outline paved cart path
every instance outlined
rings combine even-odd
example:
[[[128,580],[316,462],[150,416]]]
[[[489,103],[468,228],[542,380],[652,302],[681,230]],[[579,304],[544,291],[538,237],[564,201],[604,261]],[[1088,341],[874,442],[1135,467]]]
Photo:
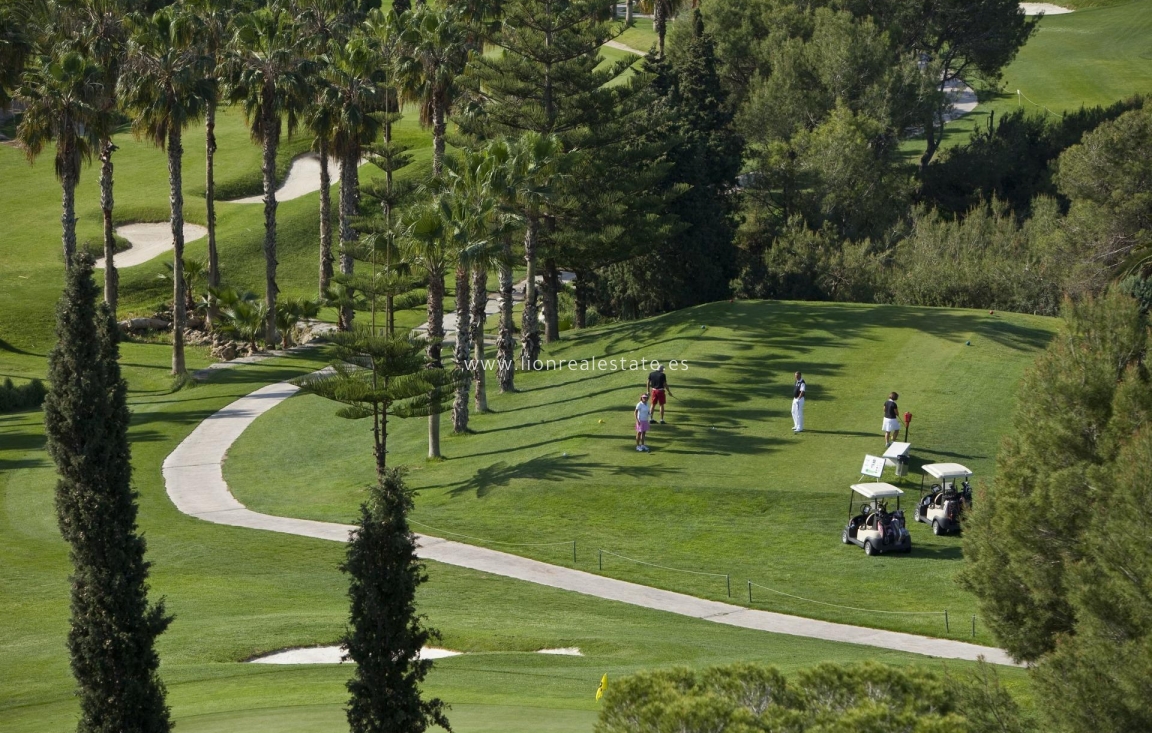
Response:
[[[752,609],[632,583],[475,546],[417,534],[420,558],[606,599],[738,627],[809,638],[864,645],[950,659],[974,660],[981,656],[996,664],[1014,664],[1003,650],[956,641],[840,624]],[[351,525],[267,515],[249,510],[231,494],[222,474],[222,465],[229,448],[255,419],[297,392],[297,387],[285,382],[263,387],[221,409],[201,423],[166,459],[162,467],[167,493],[180,512],[213,523],[291,534],[339,542],[347,541]]]

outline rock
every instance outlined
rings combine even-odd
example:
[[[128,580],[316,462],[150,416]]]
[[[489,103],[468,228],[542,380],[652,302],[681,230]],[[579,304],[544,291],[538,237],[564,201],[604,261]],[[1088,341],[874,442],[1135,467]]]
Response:
[[[234,343],[228,342],[215,346],[211,351],[212,356],[222,361],[231,361],[237,358],[237,349]]]

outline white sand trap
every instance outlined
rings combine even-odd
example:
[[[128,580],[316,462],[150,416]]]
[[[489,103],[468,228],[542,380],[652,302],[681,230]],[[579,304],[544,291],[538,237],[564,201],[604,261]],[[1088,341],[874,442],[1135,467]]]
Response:
[[[584,656],[579,648],[575,647],[566,647],[562,648],[540,649],[535,653],[543,654],[573,656]]]
[[[286,201],[301,197],[320,190],[320,156],[313,154],[305,154],[294,159],[287,175],[277,191],[277,201]],[[340,166],[338,160],[330,158],[329,166],[330,180],[333,185],[340,180]],[[263,203],[263,193],[256,195],[223,202],[226,203],[253,204]],[[362,165],[367,161],[361,160],[358,165]]]
[[[161,223],[141,223],[131,224],[116,228],[115,232],[130,242],[132,248],[114,255],[114,262],[116,269],[140,265],[172,249],[173,245],[170,222]],[[207,235],[207,229],[202,226],[185,222],[183,228],[185,243],[203,238]],[[101,270],[104,266],[104,257],[96,260],[95,267]]]
[[[1073,13],[1072,9],[1048,3],[1022,2],[1019,4],[1025,15],[1037,15],[1042,12],[1046,15],[1055,15]]]
[[[292,665],[303,664],[341,664],[345,649],[340,646],[328,646],[326,647],[317,647],[290,649],[253,659],[249,663],[264,664]],[[463,653],[449,650],[427,647],[421,650],[420,659],[436,659],[456,656]]]

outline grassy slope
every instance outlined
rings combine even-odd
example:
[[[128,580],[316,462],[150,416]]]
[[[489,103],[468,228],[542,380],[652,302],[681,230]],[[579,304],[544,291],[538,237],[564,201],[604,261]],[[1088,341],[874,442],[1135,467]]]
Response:
[[[975,126],[986,125],[989,114],[1001,115],[1022,105],[1031,111],[1042,113],[1047,109],[1056,114],[1085,106],[1106,105],[1135,94],[1152,94],[1152,3],[1141,0],[1111,0],[1103,2],[1062,3],[1080,9],[1070,14],[1048,16],[1041,20],[1040,28],[1005,71],[1002,83],[996,88],[977,86],[981,102],[975,111],[948,125],[944,145],[949,146],[966,142]],[[906,150],[923,150],[923,141],[907,142]],[[1017,99],[1016,90],[1021,91],[1031,102]]]
[[[126,345],[123,358],[132,386],[132,435],[136,485],[140,493],[140,524],[148,539],[154,597],[163,596],[177,620],[159,643],[175,718],[184,731],[324,731],[341,730],[346,668],[246,666],[237,662],[256,654],[288,646],[332,643],[340,633],[346,617],[345,581],[336,569],[342,549],[334,543],[213,525],[179,515],[164,493],[159,469],[164,456],[205,416],[260,385],[317,367],[320,357],[302,357],[218,373],[210,383],[171,394],[167,387],[165,346]],[[453,718],[459,731],[589,731],[596,710],[592,694],[600,676],[673,663],[703,664],[751,658],[791,668],[825,660],[876,658],[898,664],[931,662],[901,654],[745,631],[606,602],[433,563],[420,607],[444,633],[444,646],[478,653],[438,662],[426,688],[454,704]],[[0,609],[0,732],[60,731],[73,726],[76,709],[64,646],[67,623],[68,561],[52,512],[53,469],[44,453],[39,412],[0,416]],[[581,658],[526,654],[537,648],[579,645],[588,656]],[[1022,687],[1023,674],[1010,671],[1010,680]],[[193,355],[193,366],[203,365],[202,355]]]
[[[826,603],[903,611],[949,611],[966,622],[950,636],[966,638],[975,603],[951,581],[961,562],[959,537],[934,538],[923,524],[914,526],[915,553],[873,560],[839,543],[850,483],[856,482],[863,455],[883,451],[880,429],[881,404],[890,390],[901,392],[900,408],[914,412],[911,439],[918,462],[960,460],[987,479],[1000,437],[1007,430],[1015,384],[1053,328],[1051,319],[960,311],[843,305],[744,302],[714,304],[637,323],[620,324],[573,335],[546,355],[574,359],[621,356],[689,360],[688,372],[668,372],[673,390],[668,425],[653,427],[649,456],[633,451],[631,410],[644,383],[645,372],[553,372],[518,376],[519,394],[490,396],[491,414],[473,418],[474,435],[445,438],[446,462],[426,464],[423,421],[394,421],[390,437],[392,461],[414,466],[410,481],[422,489],[414,518],[432,528],[510,544],[577,540],[577,568],[598,570],[597,548],[672,567],[731,575],[739,601],[748,580]],[[367,424],[344,422],[320,399],[299,396],[260,418],[236,443],[225,466],[225,476],[241,501],[270,513],[345,521],[352,517],[371,469],[362,459],[370,442]],[[755,605],[839,621],[945,635],[940,617],[863,614],[761,594]],[[726,598],[725,579],[668,573],[608,557],[604,573],[713,598]],[[810,387],[806,433],[799,438],[790,433],[791,373],[803,369]],[[572,564],[570,546],[505,548],[552,562]]]

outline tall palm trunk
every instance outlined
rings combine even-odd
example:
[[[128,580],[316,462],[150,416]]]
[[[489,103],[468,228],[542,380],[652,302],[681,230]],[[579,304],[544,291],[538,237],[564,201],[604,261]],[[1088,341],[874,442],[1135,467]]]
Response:
[[[634,0],[625,0],[625,22],[631,24],[633,17],[633,4]]]
[[[113,171],[112,154],[118,149],[108,138],[102,141],[100,157],[101,165],[100,189],[103,224],[104,273],[104,297],[114,316],[118,299],[118,272],[114,265],[115,243],[113,224]]]
[[[524,244],[526,268],[525,300],[522,314],[521,337],[521,370],[533,370],[540,354],[540,345],[537,309],[536,266],[536,250],[539,221],[531,216],[527,218]]]
[[[356,234],[351,224],[358,207],[358,173],[357,168],[359,157],[357,150],[342,156],[341,163],[340,197],[339,208],[340,254],[340,272],[344,275],[352,275],[354,270],[354,260],[352,254],[352,249],[356,239]],[[349,305],[341,308],[339,319],[339,329],[344,332],[351,329],[354,316],[353,308]]]
[[[544,339],[545,343],[553,343],[559,340],[559,317],[558,312],[559,302],[558,295],[560,287],[559,273],[555,261],[551,258],[547,258],[544,263],[543,288],[544,297],[543,304],[545,332]]]
[[[443,160],[445,153],[446,119],[445,105],[438,100],[433,103],[433,175],[438,177],[442,174]]]
[[[500,393],[515,392],[514,377],[514,354],[513,277],[511,265],[511,243],[506,239],[504,243],[504,256],[499,267],[499,304],[500,308],[497,343],[497,370]]]
[[[444,273],[435,268],[430,271],[427,292],[427,327],[429,341],[427,351],[428,369],[442,369],[443,365],[441,360],[442,342],[444,336],[443,319]],[[440,403],[434,399],[430,407],[428,427],[428,458],[441,458],[440,445]]]
[[[62,242],[64,261],[66,269],[70,269],[74,260],[76,251],[76,233],[75,190],[78,184],[79,176],[79,164],[74,155],[66,154],[63,168],[61,172],[62,204],[61,222],[62,226]]]
[[[276,117],[270,99],[266,99],[264,105],[263,150],[262,173],[263,177],[265,230],[264,251],[266,263],[266,296],[265,301],[267,309],[266,340],[269,345],[275,344],[278,340],[276,325],[276,307],[279,289],[276,281],[277,271],[277,231],[276,212],[277,208],[276,187],[276,157],[279,133],[279,121]]]
[[[454,349],[454,366],[464,376],[457,387],[452,409],[453,423],[453,432],[457,434],[468,432],[469,410],[469,394],[471,386],[471,373],[468,362],[471,352],[471,313],[469,269],[458,265],[455,276],[455,311],[457,322]]]
[[[472,372],[474,383],[474,408],[477,413],[483,413],[488,411],[486,396],[486,374],[484,365],[485,353],[485,338],[484,331],[488,299],[487,282],[487,269],[476,267],[472,275],[471,302],[471,337],[474,353],[474,362]]]
[[[220,272],[216,236],[216,222],[214,172],[214,157],[217,147],[215,132],[215,124],[217,103],[215,99],[210,99],[207,106],[205,121],[206,181],[205,193],[207,228],[208,262],[207,284],[212,290],[220,286]],[[207,326],[212,329],[218,319],[218,307],[214,296],[210,295],[207,316]]]
[[[169,132],[167,145],[170,189],[170,220],[173,239],[173,313],[172,336],[173,351],[172,360],[172,375],[186,375],[184,344],[184,330],[187,319],[183,261],[184,252],[182,174],[181,169],[183,152],[180,131],[178,125],[172,125]]]
[[[322,136],[319,142],[320,170],[320,227],[319,294],[322,299],[329,286],[333,275],[332,235],[331,226],[331,208],[329,160],[328,143]]]

